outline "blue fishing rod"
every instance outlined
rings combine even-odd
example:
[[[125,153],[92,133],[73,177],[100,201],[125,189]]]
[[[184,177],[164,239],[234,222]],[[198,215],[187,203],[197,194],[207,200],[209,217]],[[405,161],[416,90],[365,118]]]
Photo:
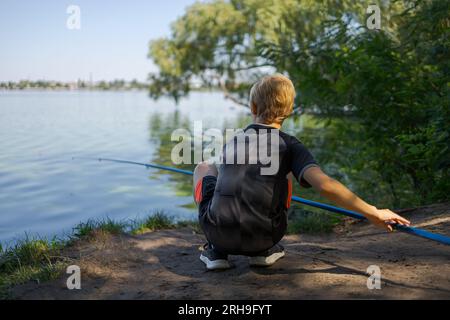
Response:
[[[309,200],[296,196],[292,196],[292,201],[309,206],[344,215],[359,220],[368,220],[364,216],[358,213],[334,206]],[[396,224],[392,224],[392,227],[397,230],[408,234],[434,241],[446,245],[450,245],[450,237],[439,234],[432,233],[418,228]],[[193,171],[186,170],[154,164],[150,164],[132,161],[115,159],[104,158],[75,157],[71,159],[77,159],[94,160],[111,162],[136,165],[173,172],[193,176]]]

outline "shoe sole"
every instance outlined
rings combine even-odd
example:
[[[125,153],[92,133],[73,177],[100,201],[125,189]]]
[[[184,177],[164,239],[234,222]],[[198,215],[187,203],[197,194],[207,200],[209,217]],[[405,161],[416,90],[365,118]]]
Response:
[[[230,269],[231,267],[230,263],[226,260],[216,260],[212,261],[207,258],[206,256],[202,255],[201,254],[200,259],[203,263],[205,263],[207,269],[210,270],[221,270]]]
[[[250,260],[250,266],[254,266],[265,267],[273,265],[277,261],[285,256],[285,252],[283,250],[282,252],[278,252],[271,255],[267,257],[251,257]]]

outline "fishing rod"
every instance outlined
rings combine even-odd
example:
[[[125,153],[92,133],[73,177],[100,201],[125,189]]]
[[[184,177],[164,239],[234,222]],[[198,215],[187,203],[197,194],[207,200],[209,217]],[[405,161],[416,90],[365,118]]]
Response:
[[[367,218],[360,214],[355,212],[334,206],[309,200],[296,196],[292,196],[292,201],[313,207],[340,214],[359,220],[367,220]],[[391,224],[392,227],[397,230],[408,234],[427,239],[446,245],[450,245],[450,237],[439,234],[432,233],[418,228],[397,224]],[[74,157],[73,160],[79,159],[103,161],[143,166],[147,168],[152,168],[188,175],[193,175],[192,171],[175,168],[161,165],[144,163],[126,160],[106,158],[75,157]]]

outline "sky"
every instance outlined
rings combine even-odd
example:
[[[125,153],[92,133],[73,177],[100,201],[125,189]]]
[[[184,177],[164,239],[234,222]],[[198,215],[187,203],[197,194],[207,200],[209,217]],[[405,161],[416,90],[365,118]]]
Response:
[[[147,56],[149,40],[170,35],[170,24],[183,14],[186,8],[196,0],[38,0],[0,0],[0,81],[39,80],[37,79],[64,81],[89,80],[92,74],[93,81],[120,79],[146,81],[149,72],[157,71],[156,67]],[[75,16],[67,11],[68,7],[75,4],[80,10],[80,29],[68,29],[67,21]]]

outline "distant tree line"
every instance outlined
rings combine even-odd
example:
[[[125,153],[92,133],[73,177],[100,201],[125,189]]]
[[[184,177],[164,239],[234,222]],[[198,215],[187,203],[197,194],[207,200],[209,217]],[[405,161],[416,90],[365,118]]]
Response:
[[[93,83],[81,80],[74,82],[64,82],[56,81],[38,80],[36,81],[23,80],[16,82],[0,82],[0,90],[19,90],[34,89],[57,90],[148,90],[149,84],[135,80],[129,81],[121,80],[105,81],[101,81]]]

